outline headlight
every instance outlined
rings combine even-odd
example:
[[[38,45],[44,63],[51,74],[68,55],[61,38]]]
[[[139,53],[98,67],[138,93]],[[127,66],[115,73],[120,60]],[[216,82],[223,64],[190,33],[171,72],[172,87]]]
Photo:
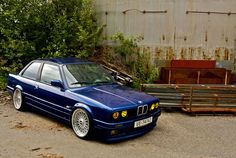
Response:
[[[121,115],[122,117],[126,117],[127,115],[127,110],[123,111],[122,110]]]
[[[158,102],[155,104],[155,108],[158,108],[159,107],[159,103]]]
[[[154,110],[155,106],[155,104],[152,104],[150,110]]]
[[[113,118],[116,119],[118,119],[119,115],[119,112],[114,112],[113,114]]]

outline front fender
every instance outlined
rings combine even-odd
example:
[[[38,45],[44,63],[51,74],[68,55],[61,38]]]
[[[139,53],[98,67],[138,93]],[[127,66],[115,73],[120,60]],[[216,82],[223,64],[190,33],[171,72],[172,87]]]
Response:
[[[72,111],[73,111],[78,108],[81,108],[87,110],[85,111],[89,111],[88,112],[92,118],[93,120],[94,116],[94,115],[91,109],[88,105],[81,103],[76,103],[72,109]]]

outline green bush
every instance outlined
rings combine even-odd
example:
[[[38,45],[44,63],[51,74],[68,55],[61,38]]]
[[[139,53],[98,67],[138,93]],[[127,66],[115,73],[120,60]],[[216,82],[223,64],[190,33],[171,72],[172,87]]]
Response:
[[[98,27],[96,23],[94,7],[93,8],[92,0],[34,0],[4,0],[0,5],[0,60],[1,66],[22,68],[22,65],[24,65],[33,59],[45,57],[72,56],[87,57],[93,54],[95,48],[99,41],[99,37],[103,27]]]
[[[137,53],[138,44],[136,44],[142,40],[142,39],[141,35],[140,37],[126,37],[121,33],[119,32],[115,34],[110,38],[115,42],[116,42],[117,46],[114,47],[115,54],[116,53],[117,53],[124,57],[131,55],[135,53]]]
[[[5,90],[7,85],[7,80],[6,76],[0,76],[0,91],[3,90]]]
[[[102,31],[102,27],[97,27],[95,16],[95,11],[93,5],[92,0],[32,0],[5,0],[0,2],[0,76],[5,76],[10,72],[14,72],[20,69],[30,61],[37,58],[60,57],[68,56],[87,57],[93,55],[94,50],[98,44],[100,35]]]
[[[159,71],[151,62],[151,58],[149,53],[142,53],[138,47],[138,42],[142,41],[142,37],[126,37],[121,33],[115,33],[117,34],[113,35],[111,39],[115,42],[115,46],[113,47],[115,56],[117,59],[117,55],[118,53],[120,60],[121,58],[120,63],[125,65],[127,70],[132,73],[135,77],[133,84],[133,87],[139,88],[141,82],[142,83],[152,83],[157,79],[159,75]]]

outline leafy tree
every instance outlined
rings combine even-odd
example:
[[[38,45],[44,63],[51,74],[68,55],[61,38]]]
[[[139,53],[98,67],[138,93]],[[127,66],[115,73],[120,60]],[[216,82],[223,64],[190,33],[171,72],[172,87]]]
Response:
[[[11,70],[16,70],[20,68],[31,60],[33,59],[45,57],[66,56],[70,56],[87,57],[93,54],[93,52],[99,41],[99,37],[103,27],[98,27],[96,23],[94,7],[93,6],[92,0],[0,0],[0,73],[5,73]]]

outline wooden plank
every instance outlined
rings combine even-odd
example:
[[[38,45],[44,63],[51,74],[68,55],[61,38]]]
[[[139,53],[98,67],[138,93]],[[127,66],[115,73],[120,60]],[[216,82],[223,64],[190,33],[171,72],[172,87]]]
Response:
[[[183,111],[191,113],[195,113],[208,112],[229,112],[236,113],[236,108],[221,108],[223,107],[217,108],[212,108],[208,107],[204,108],[200,107],[202,108],[194,107],[192,107],[191,110],[188,108],[182,108]]]
[[[146,84],[142,86],[146,87],[145,88],[145,92],[149,93],[149,94],[157,96],[160,100],[160,104],[164,107],[179,107],[194,113],[195,111],[202,112],[200,111],[209,112],[216,111],[221,112],[232,111],[227,109],[236,109],[236,89],[235,85],[177,85],[173,84],[167,85]]]

